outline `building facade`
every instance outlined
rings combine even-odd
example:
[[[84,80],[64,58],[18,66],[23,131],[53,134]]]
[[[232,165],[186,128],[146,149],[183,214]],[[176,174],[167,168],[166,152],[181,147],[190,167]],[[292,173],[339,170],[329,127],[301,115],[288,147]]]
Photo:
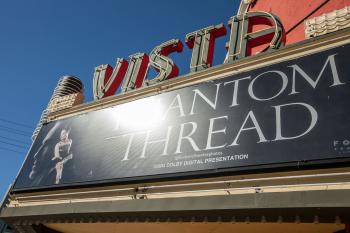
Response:
[[[301,4],[297,1],[258,1],[242,1],[238,14],[229,20],[229,26],[217,25],[186,35],[186,42],[193,50],[190,73],[180,77],[174,77],[175,64],[166,55],[181,48],[179,41],[171,41],[155,48],[148,57],[142,53],[129,62],[129,67],[121,60],[114,69],[107,66],[97,66],[94,79],[95,101],[83,104],[72,97],[61,97],[79,105],[68,104],[62,99],[55,101],[58,110],[52,109],[35,140],[20,173],[5,199],[0,217],[17,232],[62,232],[66,233],[115,232],[294,232],[350,232],[350,127],[348,101],[350,96],[350,70],[347,64],[350,57],[349,1],[333,0],[324,1],[316,0]],[[214,38],[229,34],[228,52],[224,64],[211,67]],[[154,81],[138,86],[137,82],[145,83],[143,75],[145,64],[158,67],[159,74]],[[118,76],[124,77],[121,95],[113,95],[120,84]]]

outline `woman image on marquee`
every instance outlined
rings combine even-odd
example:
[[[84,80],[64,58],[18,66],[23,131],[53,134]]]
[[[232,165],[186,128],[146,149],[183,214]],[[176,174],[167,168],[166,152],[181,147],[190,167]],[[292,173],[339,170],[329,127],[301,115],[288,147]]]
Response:
[[[60,141],[55,145],[54,152],[54,157],[51,159],[56,162],[55,168],[56,172],[55,184],[59,184],[62,178],[63,169],[66,162],[73,158],[73,154],[70,151],[72,143],[72,139],[69,138],[69,134],[70,130],[62,129],[62,130],[60,134]]]

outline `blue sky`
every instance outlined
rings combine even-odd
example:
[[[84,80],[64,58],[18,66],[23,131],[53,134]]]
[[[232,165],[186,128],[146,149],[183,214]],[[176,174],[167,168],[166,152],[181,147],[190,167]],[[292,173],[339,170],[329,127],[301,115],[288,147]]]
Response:
[[[92,79],[94,68],[101,64],[109,64],[113,66],[117,57],[125,58],[137,52],[144,52],[148,54],[156,46],[171,39],[179,39],[184,43],[186,34],[208,26],[224,23],[228,29],[227,22],[231,16],[235,16],[240,0],[222,0],[208,1],[198,0],[186,1],[136,0],[132,1],[94,0],[62,0],[58,1],[50,0],[13,0],[1,2],[0,11],[0,78],[1,82],[0,103],[0,196],[3,196],[7,188],[16,176],[25,157],[27,149],[31,141],[30,136],[38,121],[42,111],[46,106],[60,76],[67,74],[73,74],[80,78],[85,86],[86,102],[92,101]],[[185,74],[189,72],[191,50],[185,46],[182,54],[175,54],[171,56],[180,69],[180,74]],[[214,65],[222,64],[225,54],[225,42],[229,40],[227,36],[217,39],[214,60]],[[14,121],[16,125],[7,121]]]

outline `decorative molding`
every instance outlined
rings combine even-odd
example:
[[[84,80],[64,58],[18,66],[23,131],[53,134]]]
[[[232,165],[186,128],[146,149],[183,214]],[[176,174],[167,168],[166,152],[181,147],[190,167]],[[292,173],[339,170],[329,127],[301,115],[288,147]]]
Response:
[[[84,101],[84,95],[80,92],[78,93],[76,93],[60,97],[54,98],[50,103],[47,109],[49,113],[49,114],[55,112],[67,109],[72,107],[83,103]]]
[[[68,75],[61,77],[56,87],[53,92],[51,99],[49,100],[48,107],[43,111],[39,121],[36,128],[35,129],[32,136],[32,141],[34,141],[41,129],[42,125],[48,122],[48,114],[49,116],[50,112],[48,109],[51,105],[53,101],[57,98],[76,93],[82,92],[83,88],[83,83],[76,77]]]
[[[305,21],[305,37],[308,38],[315,37],[326,34],[332,32],[340,30],[345,28],[350,27],[350,6],[345,7],[345,8],[328,13],[322,15]]]
[[[74,203],[36,206],[16,208],[6,208],[0,216],[11,226],[28,227],[42,224],[59,223],[85,223],[108,222],[130,223],[175,222],[242,222],[249,223],[262,222],[281,223],[286,222],[309,223],[333,223],[340,224],[349,222],[350,218],[349,198],[350,190],[329,190],[319,191],[299,191],[284,193],[255,193],[236,195],[160,199],[147,200],[111,201],[88,203]]]

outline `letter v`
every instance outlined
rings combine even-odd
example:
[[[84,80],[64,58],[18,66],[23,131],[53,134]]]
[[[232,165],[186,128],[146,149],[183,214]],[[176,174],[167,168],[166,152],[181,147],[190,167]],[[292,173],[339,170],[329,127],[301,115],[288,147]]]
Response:
[[[120,86],[123,80],[128,67],[128,62],[124,59],[122,59],[118,58],[114,69],[108,64],[106,65],[101,65],[95,68],[95,70],[93,80],[93,90],[94,98],[95,100],[104,98],[105,97],[109,96],[114,95]]]

